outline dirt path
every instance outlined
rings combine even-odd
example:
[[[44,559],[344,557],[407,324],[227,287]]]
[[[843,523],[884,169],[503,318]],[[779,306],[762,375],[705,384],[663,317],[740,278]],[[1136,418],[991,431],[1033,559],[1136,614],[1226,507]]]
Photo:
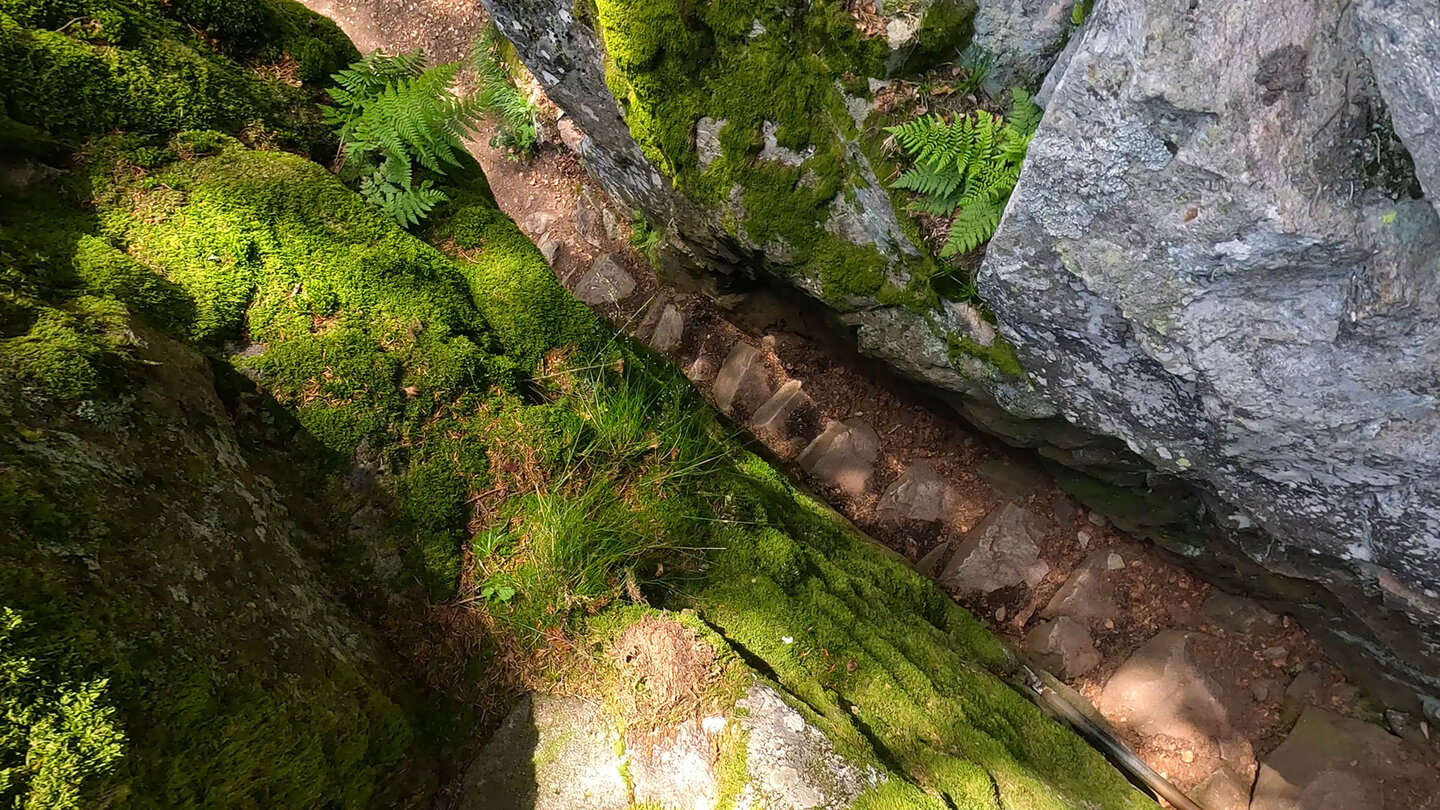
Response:
[[[1291,617],[1271,614],[1253,602],[1221,594],[1067,498],[1022,455],[980,434],[947,409],[858,355],[813,308],[762,286],[723,290],[714,279],[681,279],[672,287],[661,286],[647,260],[629,245],[629,215],[601,191],[558,137],[525,162],[514,162],[489,145],[485,131],[471,143],[501,206],[544,251],[561,281],[610,321],[674,360],[717,407],[753,434],[857,525],[910,559],[985,622],[1093,701],[1146,761],[1212,810],[1321,807],[1284,787],[1367,797],[1355,807],[1440,808],[1435,744],[1417,720],[1391,716],[1390,726],[1408,737],[1403,741],[1369,724],[1347,725],[1351,716],[1385,723]],[[423,48],[442,59],[457,58],[478,33],[485,17],[477,1],[418,0],[402,8],[373,0],[306,0],[312,8],[335,17],[363,50]],[[1338,740],[1355,743],[1356,756],[1327,759]]]

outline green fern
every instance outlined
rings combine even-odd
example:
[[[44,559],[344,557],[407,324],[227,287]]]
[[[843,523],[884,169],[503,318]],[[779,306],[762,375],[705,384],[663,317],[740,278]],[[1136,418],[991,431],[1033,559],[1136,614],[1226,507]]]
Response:
[[[936,216],[956,214],[940,256],[946,257],[976,249],[992,235],[999,222],[1009,196],[1018,181],[1021,166],[1041,113],[1024,90],[1013,89],[1008,121],[981,109],[948,122],[936,113],[887,129],[901,149],[910,157],[914,165],[893,182],[892,187],[914,192],[918,197],[911,209]]]
[[[419,76],[426,68],[426,58],[422,49],[410,53],[388,56],[374,50],[362,60],[331,76],[337,86],[326,90],[338,107],[325,109],[330,123],[341,126],[350,121],[359,107],[380,94],[389,84]]]
[[[1003,204],[986,199],[982,199],[961,207],[951,226],[947,239],[939,255],[944,258],[973,250],[988,240],[997,228],[1004,209]]]
[[[463,141],[477,126],[479,113],[475,103],[458,101],[449,89],[461,65],[453,63],[427,68],[423,51],[389,57],[375,52],[332,77],[338,85],[328,91],[336,106],[327,111],[327,118],[336,129],[345,150],[346,162],[359,169],[361,194],[403,225],[414,226],[447,197],[427,179],[416,185],[415,164],[437,177],[444,177],[447,166],[458,167],[464,150]]]
[[[535,123],[539,110],[529,97],[516,87],[502,53],[502,45],[495,28],[491,25],[482,33],[475,46],[475,63],[478,75],[479,91],[476,96],[476,106],[481,113],[492,117],[496,124],[496,132],[491,141],[492,146],[504,149],[512,155],[527,156],[534,152],[538,135]]]
[[[1037,129],[1042,117],[1042,111],[1033,101],[1029,93],[1018,87],[1010,89],[1012,97],[1008,117],[1008,125],[1013,129],[1026,136],[1033,135]]]

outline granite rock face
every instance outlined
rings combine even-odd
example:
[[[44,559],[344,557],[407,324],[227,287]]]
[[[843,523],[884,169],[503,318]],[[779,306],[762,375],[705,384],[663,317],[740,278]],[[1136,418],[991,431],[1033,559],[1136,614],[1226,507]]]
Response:
[[[1375,182],[1364,143],[1385,114],[1380,95],[1405,99],[1393,108],[1395,131],[1416,139],[1420,168],[1433,161],[1434,94],[1440,63],[1424,57],[1436,14],[1434,2],[1316,3],[1303,15],[1256,3],[1216,7],[1165,1],[1100,5],[1058,83],[1001,228],[988,250],[980,286],[1037,387],[1071,422],[1092,433],[1117,437],[1156,469],[1196,489],[1225,537],[1271,573],[1318,583],[1330,596],[1306,595],[1303,601],[1330,603],[1309,615],[1312,627],[1377,653],[1389,678],[1435,694],[1440,526],[1440,416],[1433,390],[1440,373],[1440,222],[1431,204]]]

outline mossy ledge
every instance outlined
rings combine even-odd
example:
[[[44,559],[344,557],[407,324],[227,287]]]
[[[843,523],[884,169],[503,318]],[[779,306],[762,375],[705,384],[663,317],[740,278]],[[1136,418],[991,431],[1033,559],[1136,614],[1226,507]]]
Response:
[[[362,807],[424,802],[459,764],[464,743],[506,704],[504,684],[529,651],[556,668],[527,670],[532,678],[586,665],[590,638],[649,611],[676,612],[749,671],[772,682],[846,754],[886,771],[890,781],[860,801],[863,807],[1113,808],[1147,805],[1100,757],[1001,683],[1011,664],[999,644],[942,593],[743,448],[675,371],[611,332],[558,285],[538,252],[495,206],[477,170],[457,174],[449,205],[422,239],[397,227],[313,161],[170,119],[86,142],[61,180],[4,195],[0,223],[0,519],[12,532],[0,547],[0,604],[11,610],[0,638],[0,705],[23,721],[0,738],[6,800],[24,801],[58,785],[68,806]],[[26,753],[43,740],[67,766],[35,770]],[[224,45],[203,57],[238,75]],[[48,137],[63,118],[29,118],[27,123]]]

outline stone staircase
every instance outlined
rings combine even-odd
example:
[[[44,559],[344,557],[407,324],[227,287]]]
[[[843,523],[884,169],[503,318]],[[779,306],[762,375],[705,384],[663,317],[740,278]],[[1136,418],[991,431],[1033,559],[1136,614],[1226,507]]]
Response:
[[[774,333],[758,337],[730,321],[710,297],[661,288],[650,280],[610,279],[607,289],[633,291],[592,302],[618,324],[631,324],[631,336],[670,358],[715,405],[788,463],[845,514],[881,539],[929,537],[923,546],[892,542],[924,574],[932,578],[1040,665],[1077,688],[1149,763],[1192,795],[1207,810],[1295,810],[1387,807],[1440,808],[1435,745],[1418,719],[1391,714],[1389,729],[1354,718],[1370,710],[1298,625],[1252,601],[1212,590],[1058,492],[1047,475],[992,447],[968,455],[972,467],[957,477],[953,461],[916,453],[913,441],[894,448],[895,414],[846,415],[813,397]],[[578,278],[577,293],[592,290],[614,262],[603,257]]]

